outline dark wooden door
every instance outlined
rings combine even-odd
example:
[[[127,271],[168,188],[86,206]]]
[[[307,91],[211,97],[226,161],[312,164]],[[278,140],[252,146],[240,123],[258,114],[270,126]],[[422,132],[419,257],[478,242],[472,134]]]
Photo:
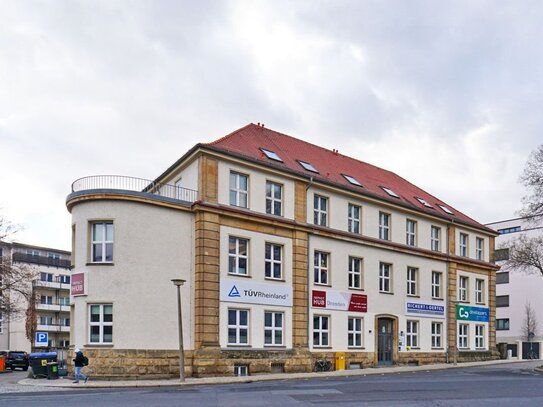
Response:
[[[378,365],[391,365],[393,361],[392,357],[393,355],[393,321],[390,319],[383,318],[378,320]]]

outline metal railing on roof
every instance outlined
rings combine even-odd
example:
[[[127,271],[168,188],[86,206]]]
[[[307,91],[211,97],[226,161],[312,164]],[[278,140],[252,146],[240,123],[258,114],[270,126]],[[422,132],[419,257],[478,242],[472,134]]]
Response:
[[[187,202],[193,202],[197,199],[198,191],[177,186],[172,184],[167,184],[139,178],[125,176],[111,175],[97,175],[80,178],[72,183],[72,192],[77,192],[89,190],[105,189],[130,191],[146,193]]]

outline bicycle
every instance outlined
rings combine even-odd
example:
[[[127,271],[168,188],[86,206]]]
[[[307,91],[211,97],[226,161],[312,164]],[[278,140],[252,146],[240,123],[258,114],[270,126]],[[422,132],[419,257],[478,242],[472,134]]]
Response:
[[[315,362],[315,371],[318,372],[324,372],[331,371],[332,369],[332,363],[325,358],[323,359],[317,359]]]

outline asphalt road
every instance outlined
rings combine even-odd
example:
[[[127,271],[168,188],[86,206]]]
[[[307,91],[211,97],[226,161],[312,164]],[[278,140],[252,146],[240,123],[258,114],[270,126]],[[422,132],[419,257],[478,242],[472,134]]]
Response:
[[[0,406],[34,406],[38,407],[59,406],[179,406],[188,407],[219,406],[223,407],[236,406],[373,406],[388,407],[433,406],[448,407],[471,406],[491,407],[510,406],[543,406],[543,374],[532,370],[542,362],[530,362],[468,368],[449,369],[440,371],[423,371],[409,373],[301,380],[287,380],[241,384],[137,389],[115,389],[73,390],[58,392],[0,394]]]

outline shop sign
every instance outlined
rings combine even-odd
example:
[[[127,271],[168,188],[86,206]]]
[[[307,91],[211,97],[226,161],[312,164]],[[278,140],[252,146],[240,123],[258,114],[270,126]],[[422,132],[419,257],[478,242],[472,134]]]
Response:
[[[457,304],[456,311],[456,316],[457,320],[472,321],[485,322],[489,322],[489,308],[483,307],[475,307]]]
[[[415,315],[423,317],[445,318],[445,306],[440,304],[425,303],[421,302],[413,301],[406,301],[406,315]]]
[[[85,289],[85,273],[76,273],[71,275],[71,289],[70,294],[73,296],[84,295],[86,294]]]
[[[312,290],[312,308],[320,308],[334,310],[339,310],[355,312],[367,312],[367,296],[364,294],[360,294],[325,290]]]
[[[245,303],[284,306],[292,306],[292,289],[290,286],[278,284],[267,284],[227,279],[221,279],[220,288],[220,301]]]

